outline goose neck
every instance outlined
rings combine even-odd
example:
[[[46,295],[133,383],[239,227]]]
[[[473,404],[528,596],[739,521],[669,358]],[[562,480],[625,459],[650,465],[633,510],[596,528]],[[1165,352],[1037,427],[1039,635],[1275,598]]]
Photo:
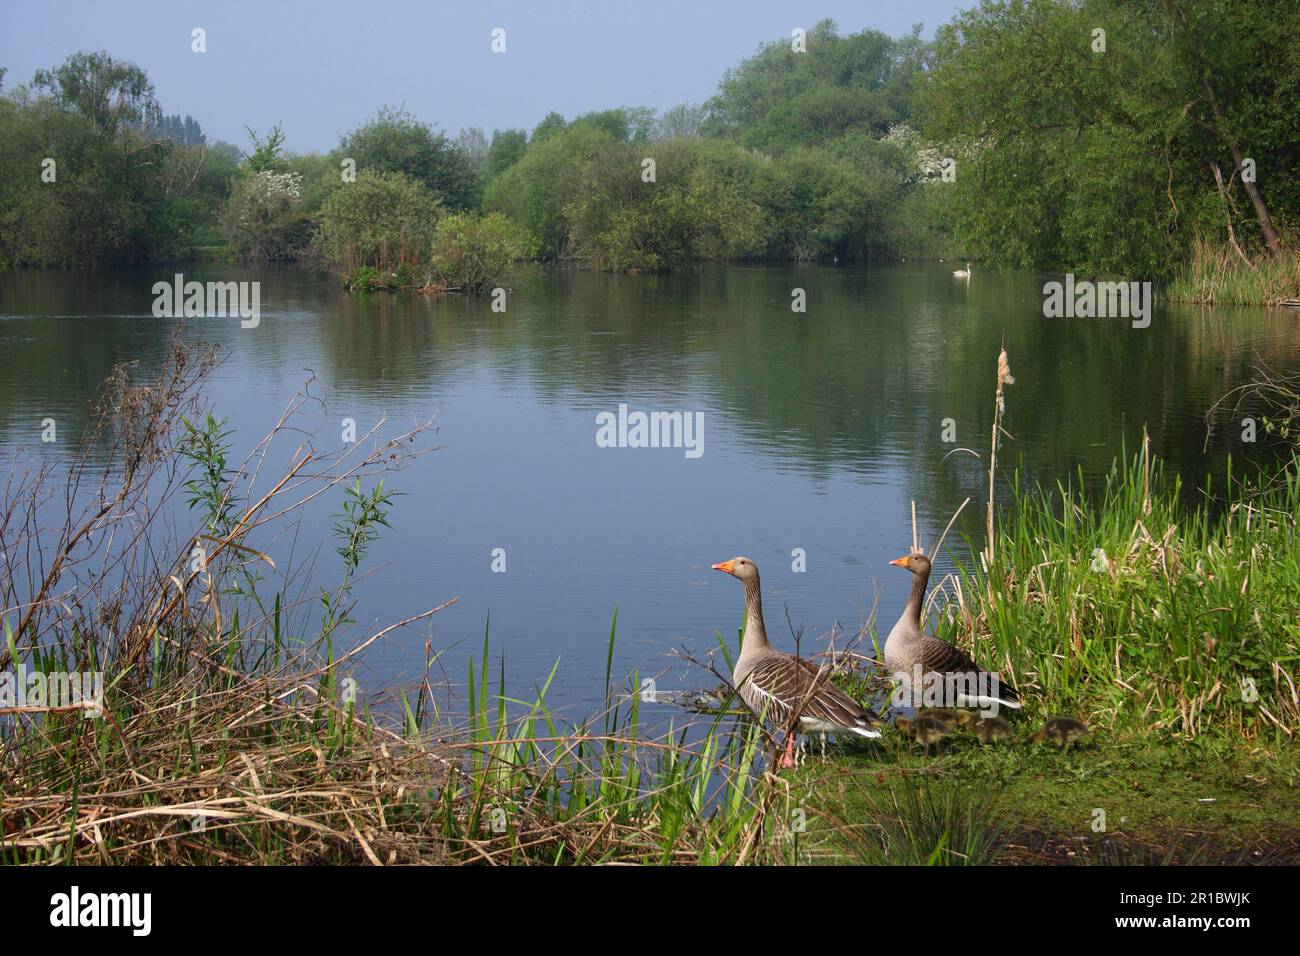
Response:
[[[903,618],[919,628],[920,624],[921,611],[928,585],[929,571],[921,573],[914,573],[909,600],[903,614]]]
[[[742,653],[755,648],[767,646],[769,642],[765,632],[761,602],[761,592],[758,579],[745,580],[746,625],[742,645]]]

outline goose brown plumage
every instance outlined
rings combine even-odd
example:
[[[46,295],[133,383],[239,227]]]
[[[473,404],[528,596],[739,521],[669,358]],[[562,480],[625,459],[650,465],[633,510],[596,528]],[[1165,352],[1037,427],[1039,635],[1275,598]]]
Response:
[[[920,627],[920,615],[931,571],[931,560],[923,554],[910,554],[890,561],[891,565],[909,570],[914,575],[908,604],[887,637],[884,649],[885,665],[894,674],[902,673],[910,683],[919,675],[923,681],[929,674],[945,678],[961,677],[976,684],[975,690],[955,688],[954,698],[943,703],[963,707],[991,707],[1004,706],[1017,709],[1021,706],[1018,692],[995,672],[980,668],[970,656],[943,640],[923,632]],[[913,694],[920,694],[920,688],[913,688]],[[992,689],[993,693],[985,693],[986,688]]]
[[[806,733],[850,733],[869,738],[879,738],[880,732],[872,727],[878,719],[832,683],[828,674],[809,661],[775,649],[767,638],[762,614],[760,580],[757,567],[752,560],[740,556],[711,566],[738,579],[745,585],[746,621],[741,650],[733,671],[733,681],[741,698],[756,715],[765,715],[774,725],[790,730],[795,709],[799,709],[797,730]],[[781,766],[791,766],[794,735],[790,732]]]

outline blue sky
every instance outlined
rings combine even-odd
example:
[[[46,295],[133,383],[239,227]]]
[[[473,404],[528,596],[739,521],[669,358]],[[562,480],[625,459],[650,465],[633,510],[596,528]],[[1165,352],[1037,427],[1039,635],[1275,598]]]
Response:
[[[56,65],[73,51],[103,49],[148,71],[166,113],[193,114],[209,137],[246,145],[245,125],[261,130],[282,121],[290,150],[332,149],[341,134],[374,114],[383,104],[402,105],[451,134],[466,126],[531,128],[551,109],[566,115],[627,105],[666,107],[708,98],[724,70],[754,52],[759,44],[830,16],[844,34],[871,27],[895,36],[922,22],[925,36],[974,0],[820,0],[814,3],[768,0],[409,0],[289,2],[234,0],[145,0],[118,2],[99,0],[0,0],[0,66],[9,67],[5,87],[29,81],[35,69]],[[191,53],[191,29],[207,30],[207,53]],[[491,30],[505,28],[507,52],[490,52]]]

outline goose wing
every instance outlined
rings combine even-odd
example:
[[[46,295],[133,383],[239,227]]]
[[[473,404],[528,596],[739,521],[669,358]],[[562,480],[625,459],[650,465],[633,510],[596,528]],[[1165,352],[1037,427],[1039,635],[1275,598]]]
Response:
[[[921,644],[921,662],[924,670],[942,673],[977,672],[982,670],[970,656],[948,642],[926,634]]]
[[[860,705],[832,683],[828,672],[819,674],[819,669],[809,661],[788,654],[772,654],[757,663],[748,673],[741,688],[742,694],[757,712],[766,707],[766,714],[776,725],[789,727],[794,708],[800,707],[800,716],[835,724],[849,729],[870,725],[874,717]]]
[[[921,663],[924,671],[945,674],[987,674],[996,679],[1000,698],[1005,701],[1014,702],[1019,700],[1019,694],[1010,684],[1002,680],[999,674],[983,669],[967,654],[948,642],[931,635],[926,635],[922,643],[921,652]]]

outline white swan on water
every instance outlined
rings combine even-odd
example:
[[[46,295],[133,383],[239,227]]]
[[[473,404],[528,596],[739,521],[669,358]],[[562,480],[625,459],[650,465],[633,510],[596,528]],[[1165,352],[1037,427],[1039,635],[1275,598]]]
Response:
[[[962,270],[954,270],[952,275],[957,278],[962,278],[969,279],[971,275],[971,265],[968,261],[966,269]]]

